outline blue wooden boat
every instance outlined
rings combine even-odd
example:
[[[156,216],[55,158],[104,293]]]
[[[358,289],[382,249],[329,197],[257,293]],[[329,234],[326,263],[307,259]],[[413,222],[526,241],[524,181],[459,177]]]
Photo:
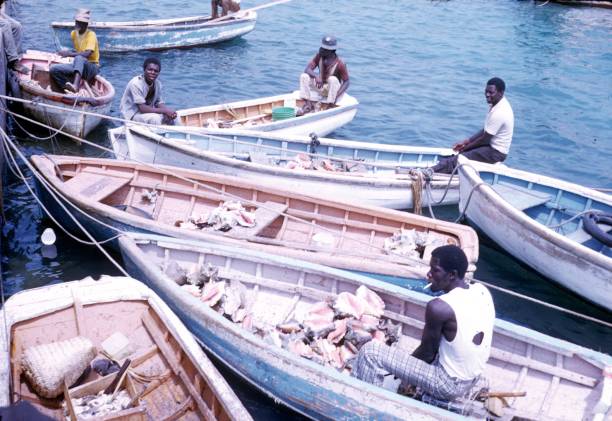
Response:
[[[435,174],[430,181],[420,183],[415,174],[410,174],[408,169],[433,166],[441,156],[453,154],[450,149],[415,146],[393,145],[301,136],[295,136],[234,130],[211,130],[206,133],[192,133],[168,127],[148,128],[135,125],[108,130],[110,141],[118,159],[132,159],[140,162],[164,164],[235,176],[310,195],[319,195],[349,202],[398,209],[414,208],[414,198],[424,206],[430,202],[440,202],[445,205],[458,203],[458,177],[451,181],[449,175]]]
[[[503,165],[491,165],[470,161],[460,156],[460,210],[464,211],[469,221],[474,224],[509,253],[543,275],[579,295],[612,311],[612,237],[609,233],[612,229],[612,196],[581,186],[556,179],[509,168]],[[609,222],[598,224],[591,221],[593,216],[608,215]]]
[[[253,11],[245,11],[234,14],[223,19],[212,21],[210,16],[196,16],[180,18],[140,21],[108,22],[92,22],[89,27],[97,36],[101,53],[119,53],[146,50],[165,50],[175,48],[187,48],[211,44],[229,40],[247,34],[255,28],[257,13]],[[72,49],[73,45],[70,34],[74,27],[74,22],[52,22],[55,42],[58,49]]]
[[[131,275],[144,282],[165,300],[206,348],[232,370],[269,395],[295,410],[313,419],[417,420],[465,419],[459,415],[366,383],[351,377],[346,373],[302,357],[266,340],[220,314],[182,288],[160,270],[160,265],[172,262],[185,269],[212,265],[218,268],[219,279],[240,281],[250,296],[252,316],[257,320],[267,324],[283,323],[312,304],[335,296],[341,292],[354,293],[359,286],[365,285],[385,302],[384,317],[402,325],[398,345],[410,352],[419,344],[424,324],[425,305],[432,297],[369,278],[323,266],[234,247],[132,233],[119,239],[124,262]],[[609,411],[612,389],[612,357],[583,348],[498,319],[495,325],[491,356],[484,373],[490,391],[526,391],[526,397],[510,398],[503,419],[535,419],[558,420],[603,419]],[[467,415],[485,419],[482,403],[475,401],[454,402],[453,408]]]

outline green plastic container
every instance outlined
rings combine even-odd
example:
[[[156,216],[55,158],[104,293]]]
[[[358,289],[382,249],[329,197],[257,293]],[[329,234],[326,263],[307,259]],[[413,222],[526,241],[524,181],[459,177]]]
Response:
[[[276,107],[272,109],[272,117],[273,121],[283,120],[287,119],[296,117],[296,109],[292,107]]]

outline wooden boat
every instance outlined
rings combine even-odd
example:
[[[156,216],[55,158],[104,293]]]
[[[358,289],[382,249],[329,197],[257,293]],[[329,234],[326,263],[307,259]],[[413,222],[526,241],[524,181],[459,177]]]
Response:
[[[51,84],[49,69],[51,65],[71,62],[73,58],[65,58],[55,54],[36,50],[28,50],[22,57],[20,63],[32,70],[28,75],[17,73],[18,80],[23,99],[34,101],[36,103],[24,103],[24,110],[35,119],[57,129],[82,138],[87,136],[101,121],[102,117],[82,114],[81,111],[104,115],[108,115],[115,95],[115,90],[111,83],[98,74],[95,79],[95,83],[91,86],[85,82],[78,93],[55,92]],[[48,104],[61,108],[59,109],[42,106],[39,104]]]
[[[407,418],[420,420],[465,419],[453,413],[360,381],[344,373],[302,357],[269,342],[225,317],[182,288],[160,270],[160,265],[173,261],[187,270],[194,265],[212,265],[219,268],[218,279],[240,281],[254,301],[251,307],[254,321],[273,326],[285,322],[314,303],[326,300],[341,292],[354,293],[362,284],[375,293],[385,302],[384,317],[401,325],[401,338],[398,344],[409,352],[419,344],[424,324],[425,305],[432,297],[373,279],[323,266],[238,248],[132,233],[119,239],[125,264],[131,274],[146,283],[170,305],[204,346],[225,364],[264,391],[300,413],[315,419],[371,419],[402,420]],[[512,398],[503,418],[490,417],[486,419],[535,419],[560,420],[601,419],[608,413],[612,391],[607,384],[612,381],[609,373],[606,378],[601,370],[612,371],[612,360],[610,356],[577,346],[501,320],[496,319],[491,355],[484,373],[490,391],[526,391],[526,397]],[[469,415],[484,419],[481,403],[472,402],[474,413]],[[469,409],[469,402],[458,402],[453,407]]]
[[[250,32],[255,28],[257,13],[253,11],[246,11],[242,13],[237,13],[222,20],[211,21],[211,16],[196,16],[166,19],[139,21],[110,22],[92,22],[88,27],[96,33],[99,44],[100,53],[120,53],[145,50],[163,50],[175,48],[188,48],[222,42],[242,36]],[[54,33],[55,44],[59,49],[66,48],[71,49],[73,44],[70,35],[74,27],[74,22],[52,22],[52,26]]]
[[[322,104],[319,111],[314,111],[298,117],[275,121],[272,118],[273,109],[277,107],[303,107],[305,101],[300,98],[298,90],[290,93],[274,96],[180,110],[176,112],[183,126],[208,129],[223,128],[229,128],[275,132],[279,134],[301,135],[305,136],[315,132],[319,136],[325,136],[342,126],[352,121],[357,111],[358,101],[345,92],[335,105]]]
[[[468,219],[509,253],[543,275],[581,296],[608,309],[612,309],[612,249],[586,232],[580,215],[586,211],[592,210],[612,214],[612,196],[560,180],[502,166],[479,163],[460,158],[460,211],[467,207],[466,214]],[[601,229],[609,231],[612,227],[602,225]]]
[[[63,194],[69,201],[88,214],[123,231],[142,231],[182,238],[200,239],[268,251],[341,268],[410,278],[423,277],[428,270],[431,250],[440,244],[452,243],[462,247],[468,257],[470,271],[474,270],[478,255],[478,238],[470,227],[378,207],[358,206],[259,185],[232,177],[171,167],[145,165],[127,161],[80,157],[46,155],[30,157],[33,163],[44,179]],[[225,233],[210,227],[196,228],[197,220],[206,219],[224,203],[236,200],[255,212],[248,217],[255,220],[255,227],[236,226]],[[384,249],[385,242],[402,230],[407,235],[423,236],[419,252],[401,254],[393,248]],[[72,213],[100,239],[107,239],[115,235],[116,231],[98,223],[78,212]],[[41,186],[39,181],[39,192],[45,204],[62,224],[75,226],[66,214]],[[195,223],[187,223],[191,217]]]
[[[449,185],[449,175],[435,174],[428,186],[409,173],[407,169],[428,167],[436,164],[440,156],[453,154],[450,149],[391,145],[320,138],[315,141],[307,137],[289,136],[243,131],[211,131],[207,134],[183,132],[161,127],[152,129],[132,124],[128,129],[124,126],[109,130],[109,138],[118,159],[129,158],[140,162],[164,164],[236,176],[243,179],[256,180],[260,183],[310,195],[320,195],[348,202],[399,209],[413,208],[415,194],[422,205],[426,205],[432,198],[433,203],[451,204],[458,203],[458,177]],[[309,166],[306,170],[302,162]]]
[[[127,352],[119,352],[113,355],[126,355],[117,361],[122,364],[127,357],[131,360],[126,376],[119,381],[119,388],[126,390],[133,401],[132,406],[103,418],[117,420],[175,419],[250,420],[250,416],[227,383],[205,355],[185,326],[159,297],[143,284],[131,278],[102,276],[100,280],[87,279],[21,291],[9,299],[2,310],[2,319],[7,322],[0,324],[0,361],[0,407],[24,400],[31,403],[41,412],[55,419],[67,420],[62,406],[65,396],[73,398],[94,394],[108,387],[118,373],[102,376],[92,369],[79,387],[70,388],[57,398],[41,398],[26,384],[23,364],[28,348],[61,342],[78,337],[85,338],[95,347],[94,353],[109,349],[122,349],[103,345],[110,338],[128,338]],[[56,366],[70,353],[63,354],[56,349],[52,354]]]

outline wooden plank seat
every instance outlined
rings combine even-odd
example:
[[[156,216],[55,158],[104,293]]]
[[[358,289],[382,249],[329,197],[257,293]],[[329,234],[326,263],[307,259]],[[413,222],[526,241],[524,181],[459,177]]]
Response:
[[[257,236],[267,227],[271,224],[288,209],[288,205],[274,202],[266,201],[263,205],[257,208],[254,213],[256,225],[253,227],[234,226],[227,234],[232,237],[241,238],[248,238]]]
[[[114,174],[101,177],[98,172],[83,171],[78,173],[69,180],[65,182],[65,187],[76,193],[98,202],[103,200],[126,185],[130,183],[133,177],[132,175]]]
[[[512,206],[517,209],[522,211],[523,210],[547,203],[552,199],[552,195],[535,191],[523,187],[505,184],[494,184],[490,187]]]

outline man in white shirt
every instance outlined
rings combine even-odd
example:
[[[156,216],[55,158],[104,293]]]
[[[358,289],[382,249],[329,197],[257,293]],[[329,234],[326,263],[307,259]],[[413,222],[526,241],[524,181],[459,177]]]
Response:
[[[510,104],[504,96],[505,84],[502,79],[495,77],[487,82],[485,93],[486,100],[491,106],[485,120],[484,128],[479,131],[469,138],[455,144],[452,149],[471,160],[488,163],[504,162],[508,154],[512,140],[514,124],[514,116]],[[457,164],[457,155],[446,158],[442,158],[439,163],[432,167],[433,172],[451,174]]]
[[[432,252],[428,276],[432,292],[444,292],[444,294],[428,302],[425,312],[425,323],[420,344],[410,355],[409,351],[399,346],[388,346],[377,341],[370,341],[361,348],[353,368],[352,376],[381,387],[386,376],[392,374],[401,380],[404,387],[410,385],[418,388],[424,393],[436,399],[448,401],[465,396],[473,387],[482,373],[490,354],[495,312],[492,298],[488,290],[479,283],[468,284],[464,279],[468,264],[467,258],[461,248],[453,245],[445,245],[437,248]]]

